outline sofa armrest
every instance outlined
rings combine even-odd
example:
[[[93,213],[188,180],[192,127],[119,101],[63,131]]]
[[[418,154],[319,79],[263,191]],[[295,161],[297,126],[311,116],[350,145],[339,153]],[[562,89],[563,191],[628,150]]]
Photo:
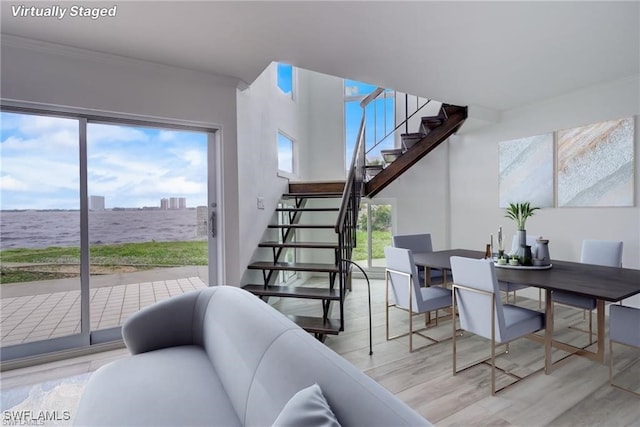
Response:
[[[135,354],[175,346],[199,344],[200,338],[197,334],[201,329],[202,317],[199,313],[212,294],[213,289],[209,288],[190,292],[169,299],[144,308],[127,319],[122,326],[122,333],[124,341],[131,354]]]

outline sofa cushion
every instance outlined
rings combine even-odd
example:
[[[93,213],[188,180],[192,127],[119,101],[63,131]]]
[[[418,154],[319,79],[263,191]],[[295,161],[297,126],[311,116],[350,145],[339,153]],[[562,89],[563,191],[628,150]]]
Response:
[[[174,426],[178,425],[237,426],[241,424],[209,359],[200,346],[178,346],[135,355],[112,363],[101,368],[94,373],[83,394],[73,424],[80,426],[122,426],[124,421],[125,425],[137,426]]]
[[[326,427],[341,427],[334,414],[331,410],[317,383],[311,386],[299,391],[289,400],[276,419],[274,423],[274,427],[296,427],[303,426]]]
[[[245,424],[246,405],[250,388],[260,361],[276,339],[285,331],[299,329],[294,323],[254,295],[237,288],[224,286],[217,289],[209,301],[203,321],[202,341],[213,368],[218,374],[233,408],[238,415],[241,423]],[[283,407],[284,402],[276,408],[277,412]]]
[[[247,401],[247,410],[244,424],[248,427],[260,427],[273,424],[281,410],[293,395],[302,389],[315,383],[319,385],[331,409],[342,427],[358,426],[378,427],[430,425],[426,420],[357,368],[306,332],[298,328],[282,333],[264,355],[255,374]]]

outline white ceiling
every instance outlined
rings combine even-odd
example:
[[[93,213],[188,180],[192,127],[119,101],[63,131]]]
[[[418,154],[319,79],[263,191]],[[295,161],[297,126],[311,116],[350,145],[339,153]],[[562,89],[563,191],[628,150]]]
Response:
[[[66,17],[60,20],[52,18],[13,17],[11,7],[23,3],[2,0],[1,32],[9,34],[233,77],[250,84],[272,60],[288,62],[296,66],[333,75],[364,81],[455,104],[479,106],[499,111],[524,105],[586,87],[640,74],[640,2],[436,2],[430,1],[396,2],[365,1],[215,2],[142,1],[82,2],[33,2],[26,5],[53,5],[117,6],[117,17],[96,19]]]

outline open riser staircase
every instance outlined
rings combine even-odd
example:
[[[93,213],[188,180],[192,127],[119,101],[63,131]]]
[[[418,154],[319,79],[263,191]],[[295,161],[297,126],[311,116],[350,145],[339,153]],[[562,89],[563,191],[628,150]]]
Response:
[[[321,308],[322,316],[289,316],[292,320],[322,340],[327,334],[336,334],[344,330],[343,305],[346,289],[346,280],[340,269],[341,250],[339,234],[335,230],[345,182],[333,182],[331,183],[290,184],[289,193],[283,194],[276,215],[284,219],[268,226],[268,235],[272,237],[260,243],[258,247],[270,253],[269,259],[265,261],[257,261],[250,264],[247,269],[261,271],[262,277],[261,283],[246,284],[243,288],[264,299],[268,299],[272,297],[317,300]],[[307,286],[286,286],[278,284],[278,272],[296,272],[301,275],[325,278],[314,282],[324,282],[325,285]],[[296,253],[295,262],[287,261],[287,254]],[[311,258],[314,262],[304,262]]]
[[[409,119],[431,101],[427,101],[410,114],[406,112],[404,122],[397,125],[393,131],[398,133],[404,125],[405,132],[399,135],[399,147],[389,150],[380,150],[383,158],[383,163],[369,164],[365,147],[366,113],[363,117],[347,178],[345,182],[328,182],[290,183],[288,193],[283,194],[274,217],[284,219],[269,225],[264,241],[259,244],[259,249],[268,253],[267,260],[253,262],[246,268],[261,271],[262,280],[258,283],[247,284],[242,287],[267,301],[272,297],[317,300],[321,307],[321,316],[289,315],[292,320],[322,341],[328,335],[337,334],[345,329],[344,314],[344,301],[350,286],[352,265],[351,256],[356,243],[356,228],[361,197],[373,197],[459,129],[467,118],[467,108],[448,104],[441,104],[437,114],[422,117],[417,132],[408,132]],[[282,285],[277,282],[280,272],[294,272],[304,276],[325,277],[320,285]],[[385,89],[379,88],[361,102],[363,110],[380,95],[385,93]],[[295,261],[287,260],[292,252],[296,254]],[[388,137],[387,133],[374,147]]]

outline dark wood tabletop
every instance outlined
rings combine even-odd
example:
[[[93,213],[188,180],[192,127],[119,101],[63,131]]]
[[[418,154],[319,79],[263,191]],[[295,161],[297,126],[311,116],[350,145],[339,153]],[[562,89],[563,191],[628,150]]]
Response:
[[[534,269],[530,270],[520,269],[496,268],[497,280],[522,284],[550,290],[557,290],[590,297],[607,301],[616,302],[640,293],[640,270],[625,268],[610,267],[556,260],[551,260],[552,268],[544,270]],[[450,256],[459,256],[480,259],[484,254],[483,252],[463,249],[454,249],[442,251],[414,253],[414,262],[418,265],[440,269],[451,269],[450,262]]]

